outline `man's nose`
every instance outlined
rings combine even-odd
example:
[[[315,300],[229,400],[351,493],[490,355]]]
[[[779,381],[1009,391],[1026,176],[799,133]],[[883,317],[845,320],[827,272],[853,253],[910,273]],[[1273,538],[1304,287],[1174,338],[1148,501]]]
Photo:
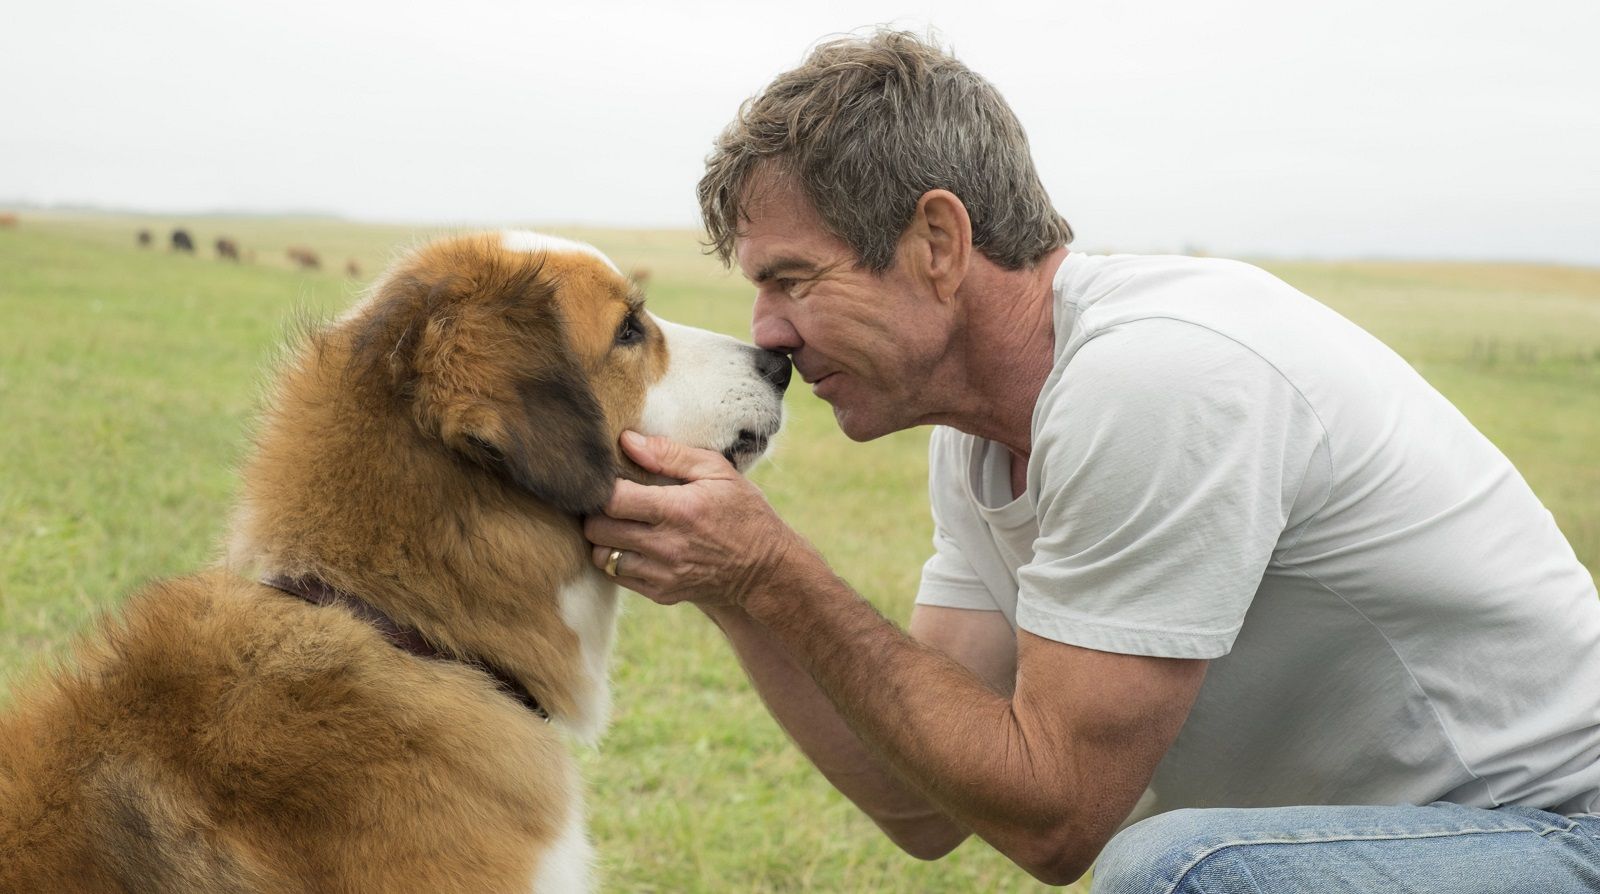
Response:
[[[775,307],[773,299],[758,291],[752,313],[751,331],[753,342],[765,350],[789,353],[801,347],[802,341],[794,327]]]

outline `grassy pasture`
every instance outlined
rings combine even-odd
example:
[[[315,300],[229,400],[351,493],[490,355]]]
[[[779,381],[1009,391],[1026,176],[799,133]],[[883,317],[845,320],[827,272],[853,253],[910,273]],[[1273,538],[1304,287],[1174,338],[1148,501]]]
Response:
[[[333,314],[350,302],[362,284],[341,275],[350,257],[370,276],[400,247],[439,230],[312,219],[202,219],[185,221],[200,248],[196,257],[174,256],[164,249],[172,220],[126,216],[24,215],[21,227],[0,231],[0,674],[0,683],[46,657],[60,657],[75,633],[145,580],[195,569],[215,555],[261,383],[293,318]],[[592,819],[608,889],[622,891],[917,891],[1033,890],[1025,876],[977,842],[935,865],[903,858],[804,762],[765,714],[718,635],[692,608],[661,609],[635,599],[624,617],[614,676],[617,710],[611,733],[597,752],[586,755]],[[1591,571],[1600,565],[1600,270],[1521,266],[1399,263],[1272,263],[1270,269],[1364,325],[1400,351],[1510,455],[1546,502]],[[800,387],[789,398],[790,424],[777,455],[756,476],[781,513],[817,543],[839,571],[892,617],[905,618],[928,542],[924,431],[905,432],[868,445],[851,444],[834,429],[829,409]],[[747,331],[748,287],[697,252],[694,233],[563,230],[607,250],[623,268],[648,267],[652,308],[670,318],[742,335]],[[213,260],[211,241],[225,233],[255,252],[255,263],[237,266]],[[282,250],[290,244],[310,245],[324,256],[320,274],[292,270]],[[143,226],[157,234],[155,250],[137,250],[133,233]]]

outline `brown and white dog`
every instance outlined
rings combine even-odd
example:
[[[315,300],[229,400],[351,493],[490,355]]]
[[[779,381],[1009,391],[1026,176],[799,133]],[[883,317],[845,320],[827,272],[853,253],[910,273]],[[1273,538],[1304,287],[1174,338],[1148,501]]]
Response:
[[[607,721],[606,670],[617,604],[615,586],[591,565],[579,518],[603,504],[617,475],[641,477],[615,447],[626,427],[722,451],[741,469],[755,462],[780,424],[787,358],[651,316],[627,278],[591,246],[517,231],[455,238],[424,246],[387,273],[350,313],[307,337],[282,370],[246,469],[225,567],[148,587],[82,646],[74,669],[21,692],[0,724],[0,891],[507,892],[587,890],[591,881],[580,784],[566,740],[594,741]]]

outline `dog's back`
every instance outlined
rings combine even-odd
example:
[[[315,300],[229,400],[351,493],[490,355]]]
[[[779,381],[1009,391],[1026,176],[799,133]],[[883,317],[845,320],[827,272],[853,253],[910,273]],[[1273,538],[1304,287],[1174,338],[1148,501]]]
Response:
[[[121,620],[84,643],[74,671],[20,692],[0,733],[0,891],[528,891],[539,867],[541,843],[557,841],[572,821],[577,784],[567,751],[551,728],[495,691],[489,678],[461,664],[413,661],[348,612],[315,607],[220,571],[153,585],[130,602]]]

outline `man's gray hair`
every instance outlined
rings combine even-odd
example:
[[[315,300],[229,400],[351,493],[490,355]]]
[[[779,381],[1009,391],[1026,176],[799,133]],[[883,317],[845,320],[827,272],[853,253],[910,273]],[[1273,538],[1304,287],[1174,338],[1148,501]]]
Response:
[[[867,38],[842,38],[818,45],[800,66],[777,77],[764,91],[743,103],[737,116],[716,141],[697,191],[710,250],[729,265],[742,221],[747,220],[751,174],[768,162],[795,179],[829,230],[852,247],[860,265],[879,274],[892,265],[897,244],[922,195],[933,189],[947,189],[963,202],[971,219],[974,247],[1002,268],[1022,269],[1072,240],[1072,229],[1054,209],[1034,167],[1023,128],[996,89],[941,48],[906,32],[880,31]]]

